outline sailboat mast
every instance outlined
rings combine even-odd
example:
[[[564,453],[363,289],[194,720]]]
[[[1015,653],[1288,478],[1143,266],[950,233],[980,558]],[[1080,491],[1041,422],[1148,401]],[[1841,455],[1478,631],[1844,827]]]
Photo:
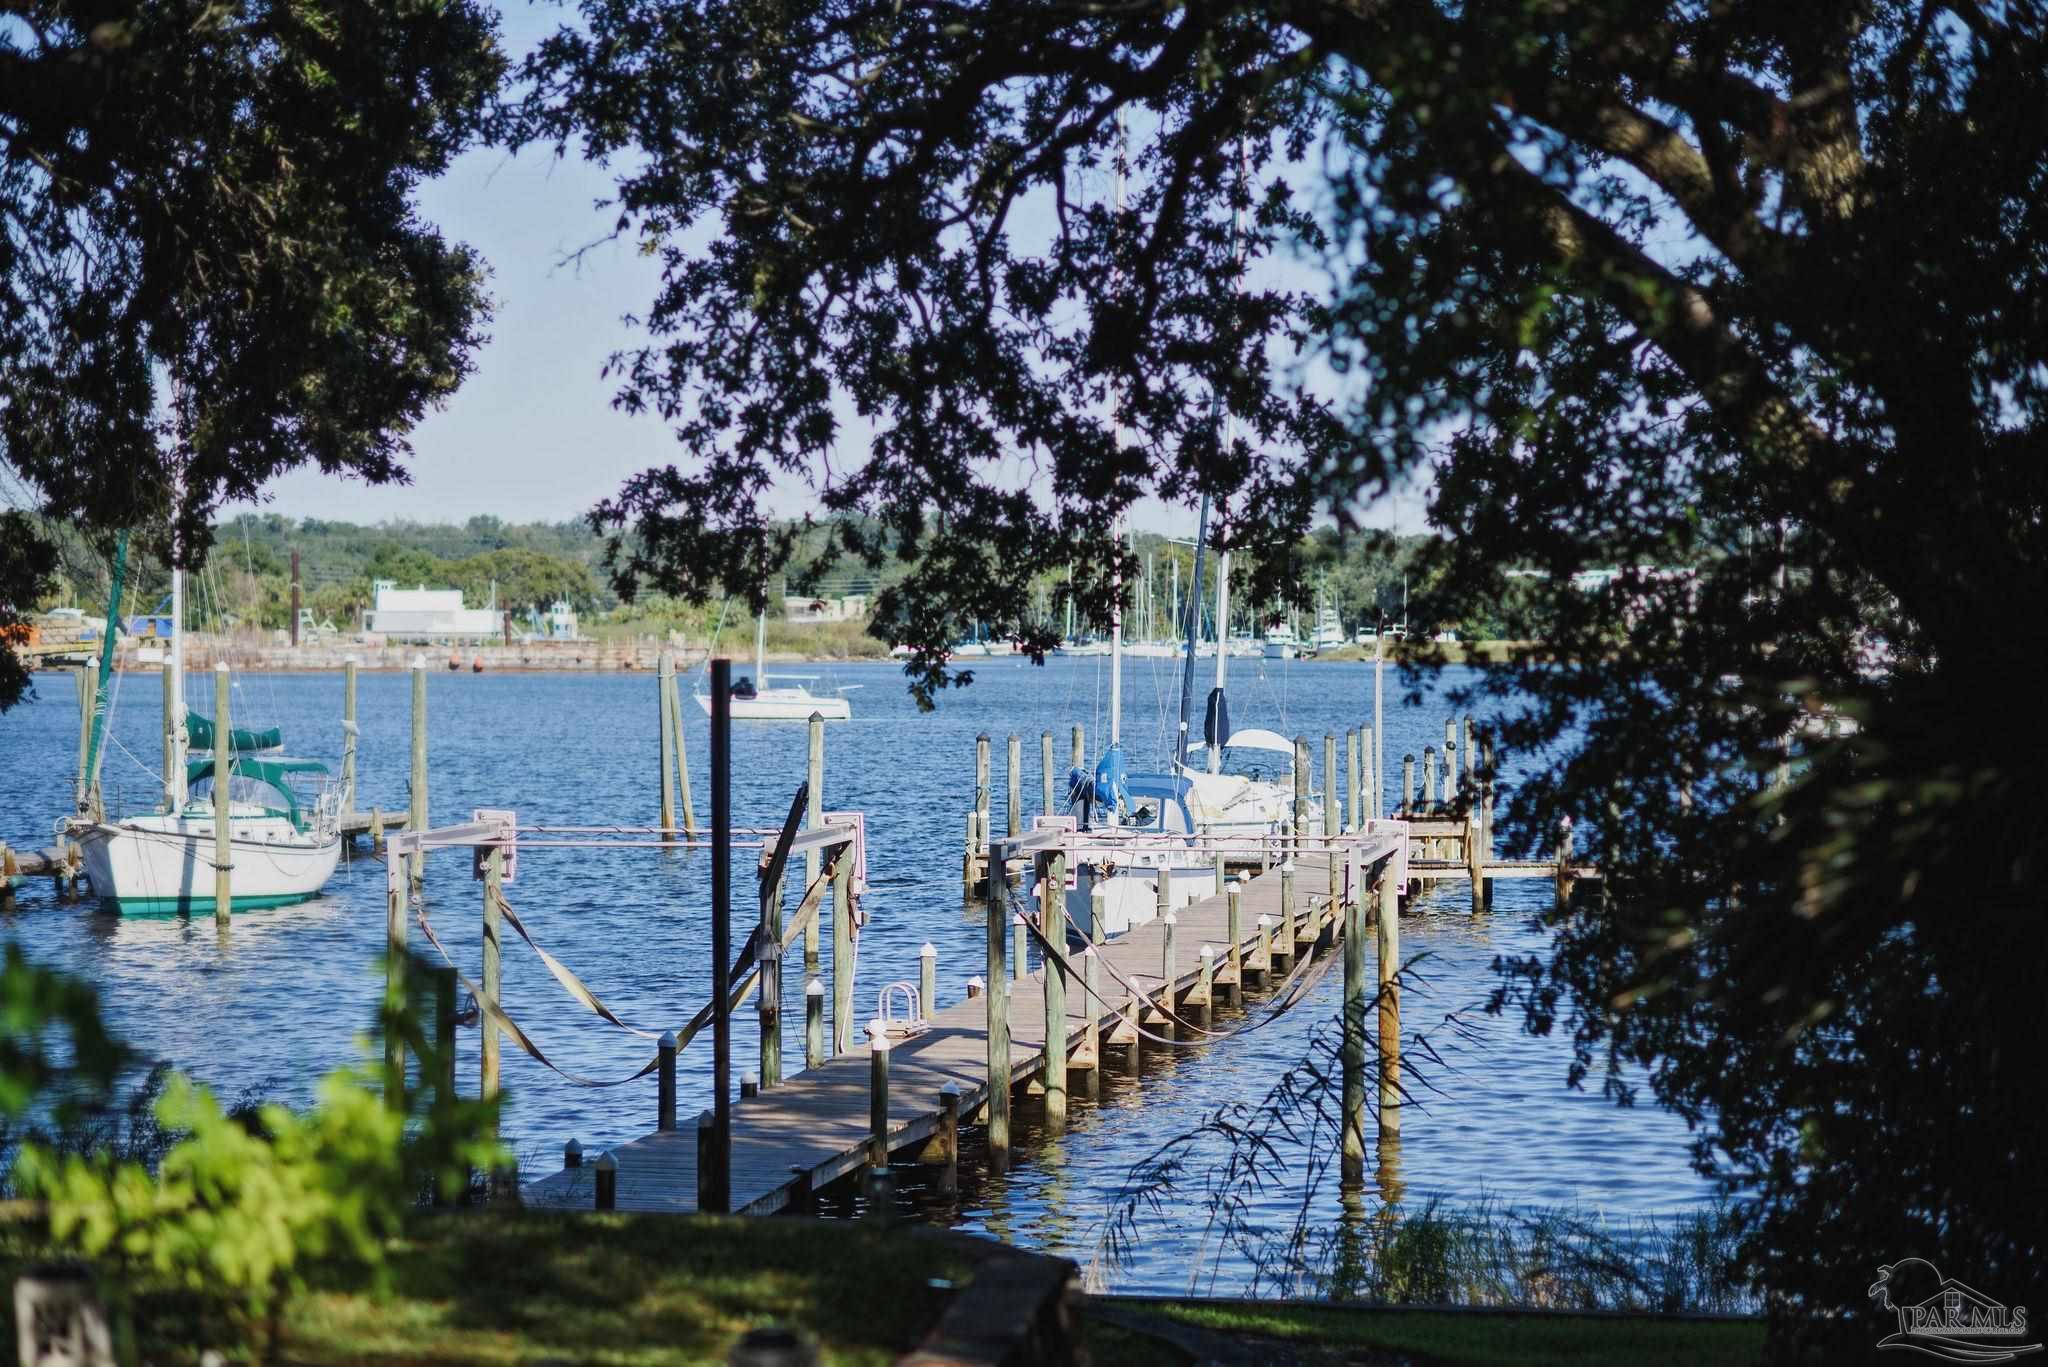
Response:
[[[1228,523],[1226,518],[1220,519],[1219,536],[1222,544],[1219,554],[1216,609],[1215,613],[1217,644],[1214,688],[1220,692],[1225,688],[1229,647],[1229,590],[1231,559],[1228,537]],[[1208,748],[1206,759],[1208,773],[1220,773],[1223,743],[1228,737],[1218,736],[1215,743]]]
[[[766,689],[767,679],[765,668],[765,609],[757,614],[756,671],[756,689]]]
[[[186,763],[189,741],[183,685],[185,636],[184,615],[184,572],[174,563],[171,573],[171,651],[163,685],[170,698],[168,755],[170,762],[164,777],[164,791],[167,810],[174,815],[182,810],[186,799]]]

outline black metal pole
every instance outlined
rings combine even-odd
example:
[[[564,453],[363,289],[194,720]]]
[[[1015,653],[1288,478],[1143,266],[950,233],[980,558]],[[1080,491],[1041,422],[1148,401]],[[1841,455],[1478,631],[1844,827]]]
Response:
[[[1196,658],[1196,643],[1201,617],[1203,571],[1210,510],[1210,499],[1205,493],[1201,500],[1196,544],[1185,626],[1183,673],[1172,774],[1177,777],[1185,765],[1189,739],[1190,709]],[[1224,648],[1222,639],[1225,634],[1219,626],[1219,650]]]
[[[709,1184],[699,1183],[706,1200],[699,1203],[710,1213],[726,1213],[730,1207],[730,967],[730,939],[732,820],[730,797],[731,751],[730,701],[731,660],[722,658],[711,661],[712,704],[711,719],[711,795],[714,838],[712,856],[712,977],[714,1089],[714,1149],[717,1171]]]

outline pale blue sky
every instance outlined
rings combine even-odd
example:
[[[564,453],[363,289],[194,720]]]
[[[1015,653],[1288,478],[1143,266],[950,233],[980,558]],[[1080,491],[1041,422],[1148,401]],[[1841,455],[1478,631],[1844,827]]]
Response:
[[[569,255],[606,236],[612,217],[594,206],[611,188],[605,170],[573,158],[559,161],[542,149],[512,157],[497,149],[469,153],[419,195],[421,212],[449,236],[476,246],[490,263],[497,312],[474,374],[443,411],[432,414],[414,434],[411,486],[376,488],[301,471],[272,483],[267,511],[358,522],[459,521],[481,512],[516,521],[560,520],[581,515],[635,471],[672,460],[677,449],[658,417],[624,415],[610,405],[614,386],[600,374],[608,354],[632,339],[624,316],[644,310],[657,286],[658,266],[625,242],[602,242],[571,262]],[[566,12],[555,5],[513,5],[505,11],[506,46],[522,53]],[[1194,512],[1147,502],[1133,517],[1141,528],[1189,533]],[[1373,511],[1369,523],[1420,527],[1420,499],[1412,495]],[[807,488],[790,482],[773,494],[777,514],[794,515],[813,505]]]

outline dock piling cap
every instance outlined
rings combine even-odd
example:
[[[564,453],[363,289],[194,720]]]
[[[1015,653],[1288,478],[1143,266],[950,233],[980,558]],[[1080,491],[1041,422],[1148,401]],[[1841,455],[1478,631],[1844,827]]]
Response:
[[[611,1152],[607,1151],[599,1157],[595,1165],[597,1171],[606,1173],[615,1172],[617,1168],[617,1163]]]
[[[677,1037],[673,1031],[665,1031],[658,1041],[658,1047],[665,1051],[673,1051],[677,1049],[678,1045]]]
[[[867,1023],[866,1030],[870,1037],[870,1046],[873,1051],[886,1052],[890,1046],[886,1022],[879,1017]]]
[[[919,952],[919,958],[935,958],[937,952],[935,946],[929,941],[925,941]]]
[[[825,988],[821,978],[813,977],[807,985],[805,991],[808,997],[823,997],[825,993]]]
[[[1213,946],[1204,943],[1199,950],[1199,957],[1204,960],[1208,960],[1213,959],[1215,952]]]
[[[1257,917],[1256,926],[1262,930],[1269,928],[1272,923],[1271,918],[1267,914],[1262,914]]]
[[[714,1127],[716,1123],[716,1117],[713,1110],[707,1109],[699,1113],[697,1120],[699,1129],[708,1129]]]

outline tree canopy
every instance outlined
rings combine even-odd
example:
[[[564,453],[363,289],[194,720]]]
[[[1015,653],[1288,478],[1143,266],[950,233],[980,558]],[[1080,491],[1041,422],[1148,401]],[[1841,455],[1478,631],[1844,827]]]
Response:
[[[662,284],[617,363],[621,403],[672,423],[686,459],[636,477],[604,509],[622,582],[699,595],[714,581],[758,593],[792,549],[757,502],[774,477],[811,477],[847,554],[871,551],[854,514],[889,529],[913,567],[878,616],[913,646],[938,646],[937,622],[974,617],[1030,638],[1029,577],[1071,559],[1097,615],[1110,596],[1108,524],[1139,495],[1214,497],[1277,591],[1299,585],[1298,533],[1317,510],[1344,522],[1393,476],[1433,465],[1444,601],[1482,601],[1512,566],[1544,569],[1553,651],[1489,679],[1503,746],[1576,739],[1517,793],[1514,830],[1534,842],[1572,815],[1608,881],[1559,917],[1548,962],[1507,966],[1502,1003],[1575,1033],[1582,1065],[1625,1098],[1641,1064],[1656,1095],[1702,1125],[1700,1159],[1756,1202],[1749,1254],[1793,1326],[1869,1344],[1863,1292],[1877,1263],[1912,1251],[1992,1279],[2037,1265],[2044,1127],[2022,1038],[2044,967],[2041,812],[2020,772],[2043,748],[2040,716],[2024,706],[1986,724],[2042,634],[2043,388],[2048,381],[2048,34],[2038,5],[1957,0],[1825,0],[1788,4],[1390,0],[969,4],[948,0],[583,0],[579,21],[540,50],[515,134],[618,159],[617,229],[662,259]],[[1325,264],[1331,289],[1290,288],[1257,263],[1296,246]],[[1624,565],[1689,566],[1574,595],[1570,574],[1618,556]],[[912,662],[924,696],[949,680],[935,649]],[[1339,381],[1319,393],[1292,360],[1320,354]],[[1021,458],[1043,475],[1038,493],[1003,472]]]
[[[225,501],[251,499],[271,476],[304,464],[373,483],[402,480],[406,432],[467,375],[488,312],[482,261],[417,218],[410,194],[472,140],[505,72],[492,11],[467,0],[382,4],[356,0],[203,2],[5,0],[0,6],[0,461],[48,516],[94,530],[137,529],[156,551],[196,563],[206,555],[213,512]],[[32,523],[13,519],[0,565],[0,626],[36,597],[52,565]],[[25,686],[16,658],[0,649],[0,706]]]

